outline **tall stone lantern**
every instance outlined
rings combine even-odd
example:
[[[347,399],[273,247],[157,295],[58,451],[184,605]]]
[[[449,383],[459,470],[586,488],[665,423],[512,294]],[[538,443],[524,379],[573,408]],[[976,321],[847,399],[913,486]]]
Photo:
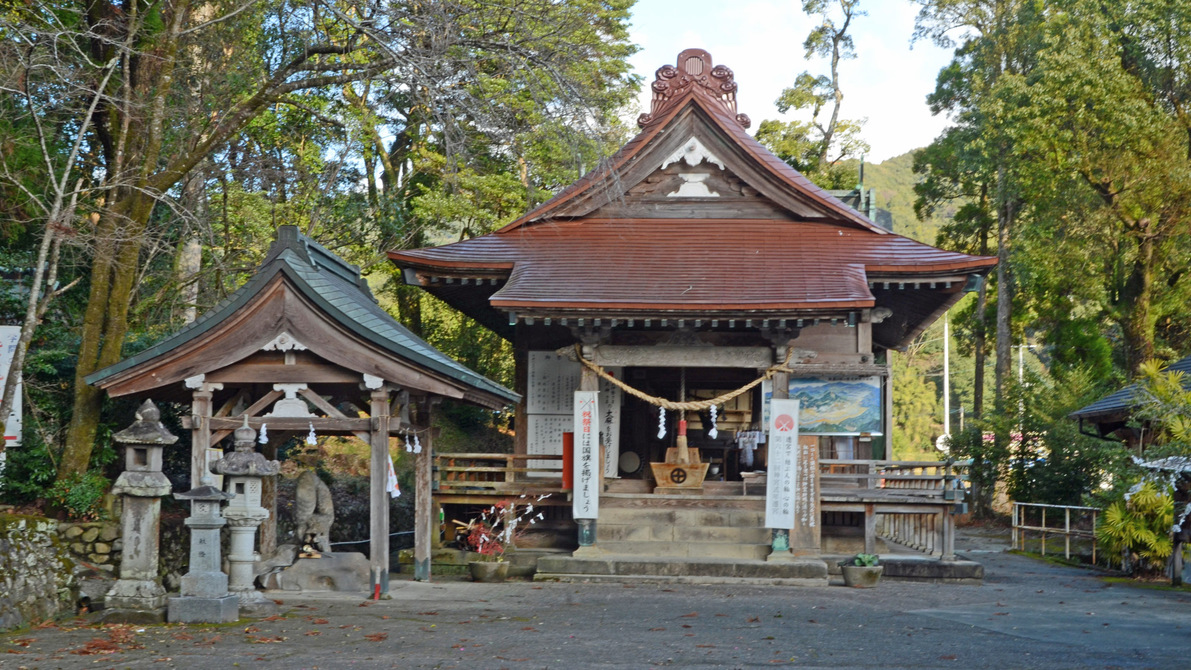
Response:
[[[268,460],[253,448],[257,433],[248,424],[248,419],[245,414],[244,425],[234,431],[234,451],[211,465],[211,471],[224,476],[226,493],[233,495],[223,512],[231,533],[228,561],[229,592],[239,597],[241,613],[250,616],[268,616],[276,612],[276,605],[255,588],[254,562],[259,558],[255,551],[256,532],[261,523],[269,517],[269,511],[261,506],[262,478],[276,476],[280,470],[280,462]]]
[[[161,498],[171,492],[171,483],[162,472],[163,448],[177,442],[178,437],[170,433],[160,421],[160,412],[151,400],[146,400],[137,411],[135,423],[112,436],[114,440],[125,447],[125,469],[119,476],[112,490],[112,494],[123,495],[122,530],[123,550],[120,567],[120,576],[105,598],[105,620],[146,623],[163,621],[168,597],[158,576]]]

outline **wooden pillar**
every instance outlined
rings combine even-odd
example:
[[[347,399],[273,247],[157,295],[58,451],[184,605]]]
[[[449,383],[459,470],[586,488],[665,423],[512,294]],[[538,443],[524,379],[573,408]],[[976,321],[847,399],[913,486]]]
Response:
[[[424,405],[427,411],[418,413],[423,415],[420,428],[426,429],[421,441],[423,451],[415,456],[415,522],[414,579],[420,581],[429,581],[431,577],[431,549],[435,535],[433,520],[434,507],[431,488],[433,453],[433,440],[435,433],[433,426],[434,411],[440,399],[431,397]]]
[[[278,477],[274,476],[261,478],[261,507],[269,511],[269,516],[262,521],[258,531],[259,553],[262,559],[267,559],[276,551],[277,543],[277,485]],[[270,439],[267,444],[261,446],[261,452],[267,460],[277,460],[277,445],[283,443],[288,438],[286,434],[279,434]]]
[[[192,420],[191,435],[192,449],[190,473],[192,490],[203,485],[204,477],[214,483],[214,476],[208,469],[208,451],[213,447],[210,421],[212,414],[212,400],[214,391],[223,389],[220,383],[205,383],[203,374],[185,380],[185,385],[192,390]]]
[[[513,343],[514,353],[514,391],[520,395],[521,399],[515,407],[514,420],[514,454],[523,455],[528,454],[528,427],[529,423],[527,410],[528,396],[528,366],[529,362],[528,343],[528,335],[523,324],[519,322],[515,328],[515,334]]]
[[[390,465],[389,440],[389,390],[385,387],[373,388],[370,398],[370,449],[371,453],[370,470],[370,572],[372,592],[376,596],[389,594],[389,498],[387,488],[388,469]],[[366,384],[370,383],[366,376]]]
[[[876,554],[876,520],[874,504],[870,503],[866,503],[864,507],[864,553],[872,554]]]

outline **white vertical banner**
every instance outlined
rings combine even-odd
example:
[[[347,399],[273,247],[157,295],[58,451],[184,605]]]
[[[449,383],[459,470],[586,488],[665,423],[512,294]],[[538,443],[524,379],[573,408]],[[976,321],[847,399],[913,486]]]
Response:
[[[20,374],[18,370],[14,380],[5,379],[9,368],[15,355],[20,336],[21,326],[0,326],[0,397],[3,393],[6,385],[10,381],[16,384],[12,414],[7,418],[3,437],[5,447],[19,447],[21,443],[22,423],[22,394]]]
[[[796,514],[796,494],[798,482],[798,431],[799,399],[772,399],[769,416],[768,462],[765,527],[773,529],[790,529],[794,526]]]
[[[574,391],[574,400],[573,519],[598,519],[599,488],[599,461],[600,457],[599,438],[600,419],[598,409],[598,391]]]

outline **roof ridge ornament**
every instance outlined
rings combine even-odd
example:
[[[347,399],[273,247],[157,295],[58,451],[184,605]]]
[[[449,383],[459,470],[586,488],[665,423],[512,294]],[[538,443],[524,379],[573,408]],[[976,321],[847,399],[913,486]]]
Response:
[[[729,111],[740,125],[746,129],[752,124],[747,114],[737,113],[736,96],[737,85],[731,69],[722,65],[714,66],[710,53],[701,49],[686,49],[677,56],[677,66],[667,64],[658,69],[651,87],[653,94],[650,112],[641,114],[638,119],[638,125],[644,129],[659,120],[685,97],[688,92],[702,90],[706,95]]]

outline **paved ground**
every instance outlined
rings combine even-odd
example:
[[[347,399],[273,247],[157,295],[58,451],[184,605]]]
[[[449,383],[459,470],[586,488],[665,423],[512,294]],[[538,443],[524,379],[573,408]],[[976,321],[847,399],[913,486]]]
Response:
[[[182,668],[193,670],[236,667],[333,668],[730,668],[781,665],[800,667],[1013,668],[1191,668],[1191,595],[1104,584],[1094,573],[1003,553],[1003,535],[977,532],[963,534],[958,545],[969,557],[986,563],[987,577],[983,587],[884,582],[876,589],[697,586],[644,586],[516,583],[485,585],[461,581],[438,581],[427,584],[394,580],[392,601],[369,603],[355,597],[284,599],[280,618],[225,626],[94,627],[81,621],[0,636],[0,668]]]

